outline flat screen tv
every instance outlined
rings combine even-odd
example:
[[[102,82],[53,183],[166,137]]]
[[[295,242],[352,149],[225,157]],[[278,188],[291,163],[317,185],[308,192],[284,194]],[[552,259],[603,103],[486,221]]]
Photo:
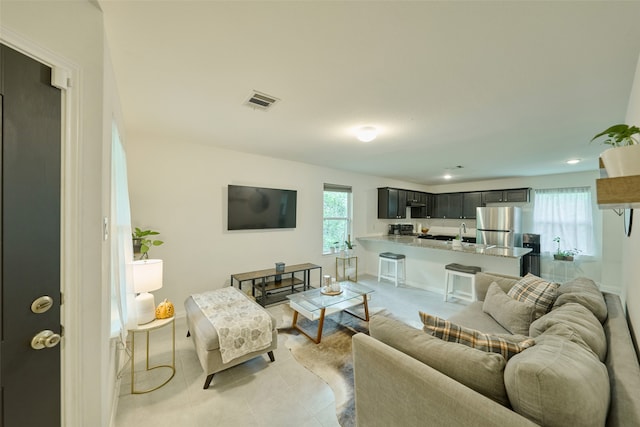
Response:
[[[297,191],[293,190],[267,188],[233,185],[228,185],[228,230],[274,229],[283,228],[296,228],[296,213]]]

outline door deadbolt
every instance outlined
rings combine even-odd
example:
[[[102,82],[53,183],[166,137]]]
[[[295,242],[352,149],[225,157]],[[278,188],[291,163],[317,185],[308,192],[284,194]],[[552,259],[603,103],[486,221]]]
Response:
[[[49,310],[53,305],[53,299],[49,296],[44,295],[38,298],[33,301],[31,305],[31,309],[33,313],[40,314],[45,312]]]
[[[42,349],[46,347],[49,348],[54,347],[61,341],[61,335],[57,334],[50,330],[44,330],[36,334],[32,339],[31,344],[32,348],[38,350]]]

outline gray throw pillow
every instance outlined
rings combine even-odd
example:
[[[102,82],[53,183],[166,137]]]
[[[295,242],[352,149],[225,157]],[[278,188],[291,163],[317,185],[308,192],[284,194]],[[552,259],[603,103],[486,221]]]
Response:
[[[479,272],[475,276],[476,298],[477,296],[478,301],[484,301],[489,286],[493,283],[497,283],[505,293],[509,291],[514,284],[520,279],[520,277],[504,275],[499,273]]]
[[[483,311],[491,316],[502,326],[513,334],[528,335],[531,323],[535,320],[536,308],[534,304],[524,301],[517,301],[506,294],[498,284],[494,282],[489,287],[483,305]]]

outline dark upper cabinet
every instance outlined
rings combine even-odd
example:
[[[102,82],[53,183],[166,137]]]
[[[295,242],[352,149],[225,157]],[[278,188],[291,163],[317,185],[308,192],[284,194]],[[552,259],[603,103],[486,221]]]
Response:
[[[412,203],[419,205],[420,206],[411,206],[411,218],[429,218],[433,216],[434,195],[428,193],[418,192],[414,192]],[[408,204],[410,202],[408,196]]]
[[[462,204],[462,217],[466,219],[471,219],[476,218],[476,208],[482,206],[482,192],[470,192],[468,193],[463,193]]]
[[[528,202],[530,189],[526,188],[471,192],[466,192],[435,194],[384,187],[378,189],[378,219],[397,219],[406,218],[406,209],[410,206],[411,218],[439,218],[462,219],[476,219],[476,208],[490,203],[519,202]]]
[[[509,202],[529,202],[529,188],[521,188],[519,189],[511,189],[482,192],[482,201],[483,205],[488,203]]]
[[[384,187],[386,188],[378,188],[378,219],[393,219],[406,218],[407,196],[407,192],[404,190]]]
[[[463,200],[462,193],[444,193],[434,195],[434,212],[433,217],[438,218],[462,218],[462,212]]]
[[[528,202],[529,198],[530,188],[523,188],[519,189],[505,190],[503,191],[506,202]]]
[[[463,193],[450,193],[449,197],[449,201],[448,214],[447,218],[462,218],[463,202]]]

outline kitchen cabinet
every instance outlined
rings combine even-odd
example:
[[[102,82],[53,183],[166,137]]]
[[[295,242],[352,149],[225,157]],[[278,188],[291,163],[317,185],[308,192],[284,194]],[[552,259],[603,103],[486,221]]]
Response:
[[[468,193],[463,193],[462,202],[462,218],[467,219],[472,219],[476,218],[476,208],[482,206],[482,192],[470,192]]]
[[[521,188],[519,189],[512,189],[498,190],[482,192],[482,204],[485,205],[488,203],[509,202],[529,202],[529,188]]]
[[[383,188],[378,188],[378,219],[395,219],[406,218],[407,198],[407,191],[399,189],[385,187]]]
[[[443,193],[443,194],[435,194],[434,213],[433,217],[438,218],[462,218],[463,193]]]
[[[433,213],[434,207],[434,195],[429,193],[415,192],[415,203],[419,204],[420,206],[411,207],[411,218],[430,218],[435,214]]]

